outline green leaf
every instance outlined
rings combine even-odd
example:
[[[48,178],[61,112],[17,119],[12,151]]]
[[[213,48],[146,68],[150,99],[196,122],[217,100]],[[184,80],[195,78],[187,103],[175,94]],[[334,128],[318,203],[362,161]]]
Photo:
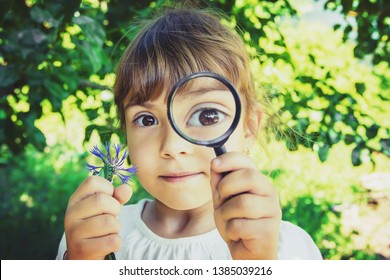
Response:
[[[80,26],[87,41],[92,44],[97,46],[101,46],[104,44],[106,35],[104,29],[93,19],[87,16],[83,15],[80,16],[74,19],[74,23],[75,23]]]
[[[85,137],[84,142],[86,142],[90,140],[92,132],[96,129],[102,143],[106,143],[109,142],[111,137],[113,133],[112,131],[108,131],[106,126],[101,126],[93,124],[88,126],[87,126],[85,130]]]
[[[60,99],[63,100],[67,98],[68,94],[64,89],[62,85],[49,79],[45,79],[43,83],[47,90]]]
[[[71,0],[73,1],[65,0],[58,0],[54,1],[45,1],[45,7],[50,13],[54,17],[58,19],[59,18],[64,21],[67,22],[71,20],[77,10],[80,9],[81,0]]]
[[[0,143],[1,143],[5,142],[6,138],[6,133],[5,129],[6,131],[5,124],[6,123],[5,119],[0,119]]]
[[[36,6],[33,6],[30,11],[31,18],[35,21],[39,23],[42,23],[47,22],[53,27],[57,27],[58,25],[58,21],[57,21],[53,18],[48,10],[44,10]]]
[[[366,136],[370,139],[372,139],[376,137],[378,133],[378,131],[380,127],[378,125],[374,124],[372,126],[366,129]]]
[[[331,127],[328,131],[328,137],[331,144],[335,144],[339,142],[340,140],[339,133],[338,133],[332,128]]]
[[[98,72],[101,68],[103,64],[103,57],[104,55],[103,50],[99,47],[95,47],[84,41],[83,40],[79,46],[85,55],[88,59],[89,63],[92,73],[94,73]]]
[[[54,38],[45,34],[38,29],[34,29],[28,28],[24,30],[17,33],[18,41],[18,50],[24,60],[31,59],[31,60],[36,61],[41,61],[41,57],[39,54],[43,52],[48,48],[48,43]]]
[[[355,142],[355,137],[353,135],[347,134],[346,136],[345,134],[344,142],[348,145],[349,145]]]
[[[382,139],[380,140],[381,148],[381,152],[387,156],[390,157],[390,139]]]
[[[353,150],[351,156],[353,166],[358,166],[362,164],[362,161],[360,155],[361,157],[361,152],[362,150],[361,145],[357,145]]]
[[[85,111],[87,115],[89,120],[91,121],[95,119],[99,116],[98,111],[95,109],[86,109]]]
[[[330,146],[331,145],[325,144],[324,145],[319,147],[318,154],[319,158],[321,162],[325,162],[328,157]]]
[[[286,142],[286,146],[289,151],[296,151],[298,148],[298,142],[296,137],[298,137],[294,135],[290,137],[288,138],[290,139],[286,139],[285,144]]]
[[[6,87],[14,83],[20,79],[20,76],[13,66],[1,66],[0,64],[0,87]]]
[[[6,112],[2,109],[0,107],[0,120],[5,119],[7,116]]]
[[[67,84],[70,92],[73,92],[77,90],[79,83],[79,78],[75,69],[74,69],[70,66],[66,66],[59,68],[56,72],[57,77],[65,84]]]
[[[58,112],[61,110],[62,106],[62,101],[66,99],[69,95],[67,91],[65,91],[62,85],[49,79],[44,79],[43,83],[45,87],[52,95],[48,97],[53,107],[53,111]]]
[[[111,137],[113,133],[111,131],[107,131],[107,128],[105,126],[101,126],[98,128],[98,132],[101,142],[104,143],[109,142]]]
[[[47,43],[48,39],[48,38],[43,32],[38,29],[26,29],[18,34],[19,40],[20,41],[22,45],[32,47],[38,47],[42,45]]]
[[[352,110],[350,110],[346,118],[346,122],[345,123],[349,125],[353,130],[356,130],[358,128],[359,124],[358,120],[357,119],[354,115]]]
[[[297,76],[299,77],[295,78],[303,83],[308,83],[314,85],[315,85],[317,81],[318,83],[318,80],[310,76],[304,75],[300,75],[302,76]]]
[[[361,95],[366,91],[366,87],[365,83],[355,83],[355,87],[357,92]]]
[[[93,130],[98,129],[99,127],[99,126],[92,124],[94,125],[90,125],[85,128],[85,133],[84,142],[88,142],[90,140]]]
[[[40,151],[43,151],[46,145],[46,139],[44,135],[38,128],[34,127],[34,129],[32,135],[32,142],[35,147]]]

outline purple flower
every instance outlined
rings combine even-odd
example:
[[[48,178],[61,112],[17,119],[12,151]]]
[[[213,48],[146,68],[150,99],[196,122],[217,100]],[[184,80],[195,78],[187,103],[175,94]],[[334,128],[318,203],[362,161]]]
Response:
[[[105,146],[105,153],[100,150],[96,145],[93,148],[90,152],[95,156],[101,159],[104,165],[100,166],[95,166],[87,163],[88,170],[92,172],[93,175],[101,174],[102,170],[104,176],[107,180],[112,181],[114,175],[118,176],[122,182],[124,184],[131,181],[131,177],[136,171],[136,167],[124,168],[123,165],[128,154],[126,150],[121,157],[119,156],[121,147],[120,144],[115,145],[114,143],[112,146],[115,150],[115,154],[111,154],[110,144],[108,142]]]

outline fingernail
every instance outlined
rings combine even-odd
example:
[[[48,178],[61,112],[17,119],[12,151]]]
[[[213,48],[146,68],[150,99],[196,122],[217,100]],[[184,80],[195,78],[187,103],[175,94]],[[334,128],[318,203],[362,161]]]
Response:
[[[223,163],[222,162],[219,158],[215,158],[213,161],[213,165],[215,166],[219,166]]]

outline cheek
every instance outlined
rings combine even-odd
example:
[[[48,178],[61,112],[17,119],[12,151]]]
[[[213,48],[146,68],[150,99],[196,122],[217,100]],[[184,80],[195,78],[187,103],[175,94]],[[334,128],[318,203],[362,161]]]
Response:
[[[132,164],[140,166],[146,159],[150,157],[150,153],[153,146],[152,144],[148,142],[148,139],[141,139],[141,137],[136,137],[138,136],[130,131],[127,134],[127,143],[129,154],[130,159],[132,163]]]
[[[136,175],[141,185],[145,186],[149,185],[149,180],[151,179],[151,175],[155,173],[154,170],[156,170],[156,156],[153,151],[149,148],[150,144],[145,142],[141,143],[137,142],[138,143],[133,143],[132,139],[128,140],[128,145],[129,155],[131,163],[135,166],[137,170]]]
[[[131,163],[138,168],[138,167],[146,165],[145,164],[145,160],[147,159],[147,155],[142,155],[142,151],[141,151],[138,149],[132,149],[131,151],[129,147],[129,155]]]
[[[239,125],[231,135],[225,145],[228,152],[229,151],[234,151],[243,152],[245,148],[245,135],[243,125]]]

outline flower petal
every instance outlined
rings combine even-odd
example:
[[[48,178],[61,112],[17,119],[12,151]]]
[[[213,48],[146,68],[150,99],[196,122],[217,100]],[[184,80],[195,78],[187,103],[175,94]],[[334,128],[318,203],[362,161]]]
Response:
[[[124,151],[124,153],[122,157],[118,163],[118,165],[122,166],[124,162],[124,161],[127,157],[128,156],[128,152],[126,151]]]
[[[106,163],[106,155],[102,152],[99,150],[99,148],[95,145],[91,151],[90,152],[97,157],[101,158],[104,163]]]
[[[93,173],[99,173],[100,171],[103,167],[104,166],[97,166],[91,165],[87,163],[88,164],[86,164],[89,171]]]
[[[123,173],[118,172],[115,174],[119,177],[123,184],[125,184],[129,181],[133,181],[131,179],[131,176],[122,174]]]
[[[120,171],[124,171],[129,173],[134,174],[136,173],[136,167],[132,167],[128,168],[121,168]]]
[[[116,153],[115,158],[116,159],[120,158],[119,157],[120,149],[121,149],[121,145],[119,144],[115,145],[115,143],[113,146],[115,150]]]
[[[111,162],[110,146],[110,145],[109,141],[107,144],[106,142],[106,148],[105,146],[106,150],[106,154],[107,153],[106,157],[109,163],[110,162]]]
[[[124,162],[128,155],[128,151],[125,151],[119,160],[120,155],[121,145],[119,144],[113,144],[112,147],[115,151],[115,155],[111,155],[111,144],[106,142],[105,146],[106,154],[105,154],[96,146],[94,146],[90,153],[100,158],[103,162],[103,166],[95,166],[87,163],[87,167],[89,171],[91,171],[94,175],[101,173],[104,169],[104,175],[106,179],[112,180],[112,176],[115,175],[119,177],[119,178],[124,184],[131,181],[131,177],[136,171],[135,167],[124,168],[123,166]],[[112,172],[108,172],[109,169]]]

